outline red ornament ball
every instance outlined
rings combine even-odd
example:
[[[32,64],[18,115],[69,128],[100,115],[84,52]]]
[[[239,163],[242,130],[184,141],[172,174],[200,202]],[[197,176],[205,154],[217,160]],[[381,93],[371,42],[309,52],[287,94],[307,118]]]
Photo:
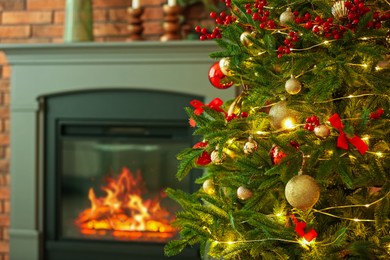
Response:
[[[233,84],[233,82],[232,81],[226,82],[225,81],[226,76],[222,71],[219,64],[219,60],[218,62],[216,62],[210,67],[208,75],[210,83],[215,87],[219,89],[226,89],[232,86]]]

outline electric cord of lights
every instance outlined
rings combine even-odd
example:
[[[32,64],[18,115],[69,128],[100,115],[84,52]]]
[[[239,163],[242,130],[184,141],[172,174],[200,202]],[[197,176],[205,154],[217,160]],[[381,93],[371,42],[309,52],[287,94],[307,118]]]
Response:
[[[373,202],[368,204],[364,204],[348,205],[338,206],[330,207],[319,210],[313,208],[312,210],[317,213],[329,216],[335,218],[347,220],[357,222],[375,222],[375,220],[371,219],[364,219],[354,218],[344,217],[333,214],[324,211],[326,211],[334,209],[341,209],[359,207],[365,207],[367,208],[385,199],[390,194],[390,190],[386,195],[377,200]],[[388,219],[384,221],[386,222],[390,222],[390,220]]]

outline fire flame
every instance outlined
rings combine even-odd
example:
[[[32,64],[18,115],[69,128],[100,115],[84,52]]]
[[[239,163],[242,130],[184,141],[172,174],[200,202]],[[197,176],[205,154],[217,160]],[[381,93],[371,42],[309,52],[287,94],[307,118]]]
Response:
[[[107,235],[110,231],[113,237],[131,240],[137,239],[137,241],[143,240],[148,241],[152,239],[157,241],[171,238],[176,234],[176,230],[169,223],[174,219],[173,214],[161,207],[160,202],[161,198],[165,197],[164,192],[152,199],[143,199],[142,196],[146,191],[145,184],[139,170],[134,176],[128,169],[124,167],[117,180],[110,177],[106,186],[101,188],[107,195],[103,197],[97,197],[93,189],[89,188],[88,197],[91,203],[91,207],[81,212],[75,222],[83,235]]]

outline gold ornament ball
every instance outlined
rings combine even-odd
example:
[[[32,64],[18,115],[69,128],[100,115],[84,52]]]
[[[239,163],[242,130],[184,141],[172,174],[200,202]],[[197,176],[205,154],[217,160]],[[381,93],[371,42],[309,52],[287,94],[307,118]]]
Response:
[[[258,148],[258,145],[256,141],[251,137],[249,137],[248,140],[249,141],[245,143],[243,149],[245,154],[251,154],[255,152]]]
[[[293,22],[295,20],[295,16],[291,10],[292,9],[288,7],[280,16],[279,21],[280,19],[280,24],[283,25],[288,25],[285,23],[289,22]]]
[[[327,138],[330,134],[330,130],[329,130],[328,126],[324,125],[326,124],[322,124],[317,126],[314,128],[314,134],[318,137],[323,139]]]
[[[334,17],[339,20],[342,20],[348,17],[348,10],[345,6],[345,1],[343,0],[339,0],[341,1],[337,1],[332,7],[331,11]]]
[[[208,194],[211,195],[215,193],[215,186],[212,180],[208,179],[209,180],[204,181],[203,186],[202,186],[204,191]]]
[[[304,210],[309,208],[316,204],[319,198],[320,194],[320,190],[319,186],[315,180],[315,179],[308,175],[298,175],[290,179],[286,185],[285,190],[285,196],[289,204],[297,209]]]
[[[275,129],[288,128],[285,124],[288,121],[292,122],[293,124],[296,120],[297,116],[297,112],[293,110],[287,108],[287,104],[285,101],[281,101],[272,106],[269,111],[270,122],[272,127]]]
[[[246,47],[251,47],[253,44],[252,40],[249,38],[252,37],[253,39],[253,35],[250,32],[247,31],[243,32],[240,36],[240,42]]]
[[[252,197],[253,195],[252,191],[247,188],[243,186],[240,186],[237,190],[237,197],[242,200],[246,200]]]
[[[217,164],[221,164],[225,161],[226,157],[226,154],[222,152],[220,155],[218,149],[217,149],[213,151],[210,155],[211,160],[213,163],[219,165]]]
[[[286,88],[287,93],[294,95],[299,93],[301,90],[301,83],[293,76],[292,75],[290,79],[286,81],[285,86],[285,90]]]
[[[229,68],[230,64],[230,59],[228,58],[223,58],[219,61],[219,65],[221,72],[225,75],[231,75],[231,72]]]

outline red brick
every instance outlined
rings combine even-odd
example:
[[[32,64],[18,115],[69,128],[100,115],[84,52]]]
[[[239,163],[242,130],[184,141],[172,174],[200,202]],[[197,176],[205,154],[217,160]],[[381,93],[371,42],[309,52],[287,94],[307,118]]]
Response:
[[[33,25],[32,28],[32,36],[35,37],[58,37],[62,36],[64,31],[63,25]]]
[[[117,22],[115,21],[129,22],[130,20],[130,15],[127,10],[127,8],[122,8],[120,9],[114,9],[108,10],[109,18],[110,22],[111,21]]]
[[[3,212],[7,214],[10,213],[10,209],[11,209],[10,205],[10,201],[8,200],[4,200]]]
[[[13,26],[7,25],[9,26],[0,26],[0,38],[26,38],[30,36],[31,34],[31,29],[29,25],[25,25]]]
[[[3,185],[8,185],[8,180],[7,178],[9,170],[9,166],[10,164],[8,160],[4,159],[3,159],[1,160],[0,161],[0,173],[1,171],[4,176],[5,174],[5,176],[4,180],[3,180],[5,184]],[[1,174],[0,176],[2,176]]]
[[[3,235],[2,236],[4,240],[9,240],[9,229],[5,227],[3,229]]]
[[[0,214],[0,226],[4,226],[9,227],[10,222],[10,218],[8,214]],[[0,252],[2,252],[1,250],[0,248]]]
[[[131,2],[131,0],[93,0],[93,6],[94,8],[105,7],[105,8],[110,7],[129,7]]]
[[[10,189],[11,188],[7,187],[0,186],[0,199],[9,199],[10,197]]]
[[[162,23],[157,21],[155,22],[146,22],[143,24],[144,28],[144,35],[161,35],[163,31],[162,27]]]
[[[47,43],[51,42],[51,38],[29,38],[27,39],[1,39],[0,41],[3,43]]]
[[[107,24],[101,23],[99,23],[94,25],[94,36],[98,37],[101,36],[111,36],[128,35],[129,33],[128,29],[127,28],[128,24],[126,23],[111,23]]]
[[[51,23],[52,21],[52,12],[47,11],[41,12],[24,12],[18,11],[20,12],[3,12],[2,19],[2,23],[5,24],[38,24]]]
[[[67,0],[27,0],[27,9],[30,10],[51,10],[64,9],[65,7],[65,1]]]
[[[65,15],[64,11],[54,11],[54,24],[59,24],[59,23],[63,24],[65,20]]]
[[[9,135],[7,134],[0,134],[0,145],[9,145]]]
[[[8,159],[9,157],[9,148],[8,150],[6,146],[0,146],[0,159]],[[2,110],[6,110],[4,108],[0,108],[0,112]]]
[[[8,242],[4,241],[0,241],[0,253],[9,253],[9,246]]]
[[[155,21],[157,20],[161,22],[162,20],[163,22],[163,17],[164,17],[162,8],[160,7],[151,7],[149,8],[145,8],[145,10],[142,16],[142,19],[144,22]]]
[[[108,21],[109,19],[109,15],[106,9],[100,9],[96,10],[96,8],[93,12],[93,21],[96,22],[101,22]]]
[[[25,9],[26,4],[26,0],[0,0],[0,10],[20,10]]]
[[[2,73],[1,78],[4,79],[10,79],[11,71],[11,66],[7,65],[3,65],[2,68]],[[3,43],[3,40],[2,41]]]
[[[167,0],[139,0],[143,2],[141,2],[141,6],[150,6],[154,5],[157,6],[161,6],[167,3]]]
[[[5,54],[5,53],[0,51],[0,64],[7,64],[8,63],[7,58]]]

